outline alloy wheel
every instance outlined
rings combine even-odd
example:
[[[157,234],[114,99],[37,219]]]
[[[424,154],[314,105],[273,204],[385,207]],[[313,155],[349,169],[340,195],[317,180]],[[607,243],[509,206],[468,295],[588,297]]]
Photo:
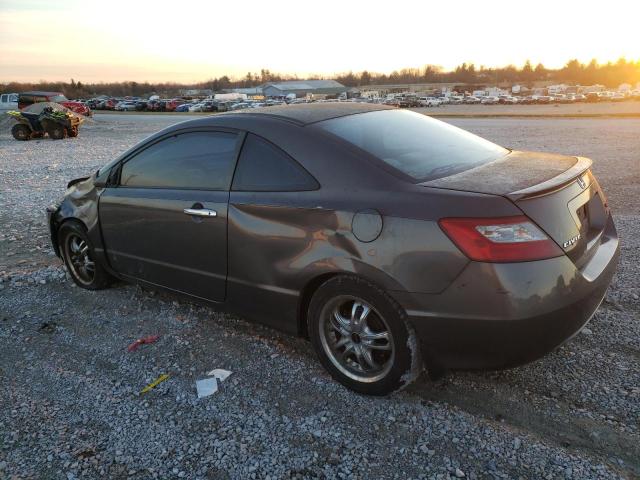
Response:
[[[357,381],[368,383],[377,381],[386,376],[393,365],[395,350],[391,330],[385,319],[377,310],[364,300],[353,296],[338,296],[327,303],[322,310],[319,325],[321,342],[325,352],[333,364],[345,375]]]
[[[95,277],[95,262],[91,257],[90,248],[86,241],[78,235],[72,234],[67,237],[66,246],[66,251],[69,267],[74,277],[83,284],[88,285],[92,283]]]

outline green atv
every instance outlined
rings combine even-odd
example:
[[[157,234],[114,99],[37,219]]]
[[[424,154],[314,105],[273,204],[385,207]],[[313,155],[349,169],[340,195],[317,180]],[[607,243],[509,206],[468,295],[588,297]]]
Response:
[[[23,111],[10,111],[6,113],[18,122],[13,127],[11,133],[16,140],[26,141],[35,138],[43,138],[46,132],[52,140],[57,140],[69,137],[77,137],[79,132],[79,126],[83,120],[71,112],[55,110],[51,107],[46,107],[39,113],[35,113]]]

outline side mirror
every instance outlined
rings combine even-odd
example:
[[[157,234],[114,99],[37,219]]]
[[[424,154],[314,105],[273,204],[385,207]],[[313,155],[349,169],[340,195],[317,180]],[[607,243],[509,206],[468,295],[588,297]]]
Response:
[[[117,185],[120,166],[120,162],[110,168],[106,169],[103,171],[97,171],[94,181],[94,186],[102,188],[113,186]]]

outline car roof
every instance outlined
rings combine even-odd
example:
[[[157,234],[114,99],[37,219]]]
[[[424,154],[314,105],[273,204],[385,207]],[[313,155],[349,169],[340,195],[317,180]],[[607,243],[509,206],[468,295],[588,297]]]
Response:
[[[243,110],[224,113],[221,115],[247,115],[256,116],[275,117],[290,121],[301,125],[305,125],[344,116],[381,110],[388,110],[394,108],[385,105],[377,104],[342,102],[334,102],[332,103],[317,103],[305,104],[281,105],[257,108],[249,110]]]

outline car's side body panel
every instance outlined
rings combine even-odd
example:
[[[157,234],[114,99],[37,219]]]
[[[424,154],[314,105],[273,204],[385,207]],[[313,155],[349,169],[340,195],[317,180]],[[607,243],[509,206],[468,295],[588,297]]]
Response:
[[[274,321],[277,328],[288,330],[297,328],[296,318],[300,293],[314,278],[333,273],[353,273],[369,280],[386,290],[402,290],[430,293],[442,291],[451,283],[468,263],[468,259],[452,246],[435,222],[403,219],[395,217],[381,217],[382,224],[379,235],[371,241],[360,241],[353,232],[355,212],[321,207],[311,208],[291,207],[284,201],[278,202],[274,193],[269,200],[262,198],[258,201],[255,194],[233,191],[230,196],[229,219],[229,258],[228,303],[251,307],[264,304],[256,301],[248,305],[246,299],[261,298],[274,294],[281,296],[272,315],[265,315],[265,310],[260,307],[255,317],[266,323]],[[288,195],[283,192],[281,201]]]
[[[107,256],[110,266],[122,275],[153,283],[207,300],[221,301],[225,299],[227,264],[227,208],[228,192],[217,191],[127,188],[107,188],[99,198],[100,222]],[[192,207],[196,203],[216,212],[216,218],[190,217],[183,211]]]

